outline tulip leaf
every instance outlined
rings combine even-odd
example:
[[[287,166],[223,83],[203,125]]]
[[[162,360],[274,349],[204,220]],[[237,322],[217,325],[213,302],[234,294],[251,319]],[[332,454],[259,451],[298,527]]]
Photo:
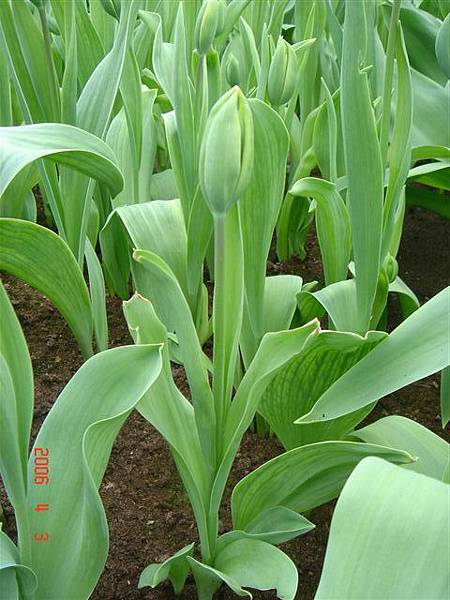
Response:
[[[294,563],[280,549],[260,540],[243,538],[234,541],[227,545],[218,553],[213,568],[202,564],[192,558],[188,559],[192,567],[197,582],[201,578],[225,582],[237,595],[252,598],[252,594],[242,588],[247,587],[263,590],[276,589],[277,597],[283,600],[293,600],[297,589],[298,573]]]
[[[20,278],[46,296],[61,313],[73,332],[84,355],[88,356],[93,352],[91,347],[93,321],[90,298],[84,279],[76,261],[65,242],[51,230],[30,222],[21,220],[2,218],[0,222],[0,268]]]
[[[396,415],[390,415],[354,432],[353,436],[367,443],[384,445],[405,450],[416,458],[415,462],[405,466],[406,469],[415,471],[442,481],[447,470],[450,458],[450,447],[447,442],[420,424],[407,418]]]
[[[434,599],[445,600],[450,585],[448,563],[448,533],[447,529],[450,486],[429,477],[402,469],[372,456],[361,462],[347,481],[336,506],[331,524],[330,535],[320,582],[316,595],[317,600],[341,599],[358,600],[373,598],[389,598],[412,597],[422,600]]]
[[[97,354],[82,366],[62,392],[42,425],[31,453],[28,469],[28,504],[31,531],[48,533],[48,542],[29,541],[33,567],[39,582],[36,600],[68,600],[74,597],[87,598],[92,592],[105,564],[108,552],[108,531],[105,513],[98,492],[114,441],[128,415],[159,375],[161,367],[160,345],[148,346],[124,346]],[[40,449],[48,449],[49,463],[49,485],[35,485],[34,480],[34,455],[39,456]],[[33,511],[36,505],[44,502],[49,504],[51,510],[42,512]],[[85,561],[87,545],[90,549],[90,561]],[[84,576],[80,578],[80,567]]]
[[[342,441],[327,441],[306,445],[286,452],[272,459],[242,479],[233,490],[231,503],[234,528],[246,530],[249,524],[262,513],[270,508],[282,506],[301,513],[321,505],[336,497],[340,492],[346,480],[359,461],[365,457],[375,455],[399,464],[410,463],[413,459],[407,452],[373,444]]]
[[[161,564],[152,564],[147,566],[141,574],[139,580],[138,588],[149,586],[153,588],[163,581],[169,578],[173,586],[175,594],[180,594],[183,589],[185,581],[190,569],[186,556],[192,556],[194,544],[193,543],[183,548]]]
[[[295,424],[295,420],[307,413],[322,395],[340,376],[351,368],[373,349],[387,335],[380,332],[371,332],[364,338],[351,333],[328,331],[322,331],[317,335],[312,337],[299,354],[292,358],[276,375],[266,390],[258,409],[287,450],[301,445],[324,440],[336,440],[342,437],[364,418],[369,410],[360,410],[329,422],[299,426]]]
[[[326,421],[348,414],[373,402],[413,382],[438,371],[449,365],[450,353],[448,331],[441,325],[446,321],[448,314],[448,304],[450,300],[450,288],[447,287],[417,310],[400,325],[371,352],[333,384],[319,399],[309,413],[299,419],[298,422],[308,422]]]
[[[123,185],[123,179],[117,165],[116,157],[107,144],[87,131],[69,125],[54,123],[33,124],[14,127],[0,128],[0,195],[2,195],[17,174],[32,162],[44,157],[48,157],[55,161],[73,168],[108,185],[114,194],[118,193]]]

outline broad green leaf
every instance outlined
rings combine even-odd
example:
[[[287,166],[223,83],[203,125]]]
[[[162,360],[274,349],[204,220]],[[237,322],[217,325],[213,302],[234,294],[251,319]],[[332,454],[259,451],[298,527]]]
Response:
[[[346,279],[347,275],[351,249],[351,235],[349,214],[346,205],[337,191],[334,184],[322,179],[308,177],[298,180],[290,191],[293,196],[303,196],[315,198],[316,206],[316,227],[323,260],[325,279],[327,285]]]
[[[447,367],[441,371],[441,377],[440,402],[441,410],[441,420],[443,429],[447,425],[450,420],[450,367]]]
[[[436,36],[435,49],[436,57],[440,67],[449,79],[450,77],[450,61],[449,57],[450,39],[450,12],[445,18],[440,27]]]
[[[77,121],[76,110],[76,104],[78,96],[77,81],[77,76],[79,71],[77,47],[77,23],[76,14],[77,6],[74,0],[62,3],[58,3],[52,0],[52,6],[57,22],[59,17],[59,23],[64,41],[65,48],[64,53],[64,71],[61,88],[61,121],[75,126]]]
[[[6,55],[3,49],[0,52],[0,77],[3,83],[3,84],[0,90],[0,127],[10,126],[13,125],[13,113],[11,89],[10,77],[8,64]]]
[[[447,219],[450,219],[450,200],[448,195],[439,193],[434,191],[430,191],[425,188],[412,186],[406,186],[406,204],[417,206],[430,210]]]
[[[153,252],[166,262],[173,272],[187,299],[189,299],[187,287],[187,238],[182,208],[179,199],[167,201],[155,201],[120,207],[111,215],[101,234],[102,249],[106,266],[110,273],[120,273],[120,265],[116,261],[116,256],[121,263],[125,259],[120,253],[120,247],[116,248],[114,244],[116,227],[113,222],[120,220],[134,248]],[[109,249],[114,247],[114,253]],[[170,230],[170,236],[166,235]]]
[[[400,32],[399,20],[401,5],[401,0],[394,0],[390,8],[389,26],[388,24],[387,14],[389,9],[384,6],[380,8],[384,12],[385,20],[388,27],[388,35],[386,44],[386,54],[381,46],[379,54],[381,67],[384,71],[384,78],[382,92],[382,97],[380,123],[380,147],[382,155],[382,165],[385,166],[387,161],[390,127],[392,104],[392,96],[394,69],[397,41],[397,37]]]
[[[412,67],[438,83],[439,85],[444,86],[447,81],[447,76],[439,64],[436,51],[437,42],[436,38],[440,30],[441,22],[437,18],[426,12],[411,5],[409,6],[402,6],[400,16],[408,53]]]
[[[93,323],[91,305],[88,291],[82,273],[68,247],[62,239],[50,230],[39,225],[26,221],[2,218],[0,222],[0,269],[17,276],[46,296],[61,313],[73,332],[84,355],[89,356],[92,352],[91,344]]]
[[[59,121],[59,90],[55,90],[51,84],[52,78],[49,70],[43,34],[39,19],[35,19],[29,6],[25,0],[19,0],[12,2],[8,0],[0,3],[0,21],[4,47],[6,46],[11,59],[10,67],[17,78],[34,121]]]
[[[69,125],[52,123],[28,125],[4,128],[0,128],[0,196],[5,191],[16,175],[30,163],[44,157],[48,157],[57,162],[71,167],[108,185],[114,194],[121,190],[123,183],[122,176],[117,166],[115,156],[109,147],[94,135]]]
[[[313,144],[313,149],[323,178],[335,184],[338,176],[344,173],[342,138],[338,133],[341,127],[340,110],[340,95],[338,91],[332,96],[323,78],[321,83],[325,93],[325,101],[320,108],[314,125]]]
[[[361,429],[355,431],[352,435],[367,443],[383,445],[404,450],[416,458],[415,462],[409,465],[405,465],[406,468],[442,481],[450,459],[450,447],[448,443],[425,427],[414,421],[398,415],[392,415],[383,418]]]
[[[36,600],[59,600],[90,597],[105,564],[108,552],[108,531],[105,513],[98,492],[115,438],[128,415],[159,375],[161,367],[160,346],[150,346],[125,346],[97,354],[84,364],[61,393],[42,426],[31,454],[28,469],[28,505],[31,531],[48,532],[48,542],[29,541],[33,567],[39,582]],[[34,484],[34,452],[36,448],[49,449],[50,482],[48,486]],[[35,512],[34,507],[41,502],[49,503],[50,511]]]
[[[375,455],[400,464],[412,462],[412,458],[407,452],[373,444],[341,441],[325,441],[296,448],[280,455],[269,461],[242,479],[235,487],[232,494],[232,504],[233,526],[238,529],[247,529],[248,525],[263,512],[273,507],[282,506],[298,512],[304,512],[327,502],[338,495],[355,466],[365,457]]]
[[[36,202],[32,189],[39,181],[39,174],[35,164],[31,162],[27,167],[23,168],[14,178],[0,197],[0,216],[4,217],[19,218],[36,222]]]
[[[205,508],[207,504],[208,474],[195,421],[194,409],[177,388],[172,378],[167,341],[167,331],[157,316],[150,302],[141,296],[136,295],[129,301],[124,303],[123,308],[127,323],[135,343],[164,343],[162,355],[163,364],[160,376],[140,402],[137,409],[164,437],[169,443],[182,479],[190,499],[199,529],[202,552],[210,553],[208,548],[209,540],[203,535],[207,528]]]
[[[115,31],[115,19],[105,11],[101,0],[91,0],[90,5],[90,15],[91,21],[97,33],[105,52],[109,51],[112,45]]]
[[[404,207],[403,188],[409,169],[411,161],[411,139],[413,120],[413,106],[411,74],[402,31],[399,26],[396,51],[397,67],[397,88],[396,111],[397,116],[395,120],[389,152],[389,175],[383,211],[383,235],[381,260],[382,262],[389,251],[395,256],[397,248],[395,230],[399,211],[401,215],[400,223],[403,224],[403,211]]]
[[[156,146],[156,134],[153,119],[153,106],[156,95],[156,90],[146,90],[141,93],[141,100],[143,111],[143,118],[140,124],[142,131],[142,148],[140,161],[136,165],[137,157],[133,154],[129,132],[129,126],[124,108],[120,110],[113,120],[107,133],[106,140],[118,157],[118,162],[124,175],[124,189],[111,201],[115,208],[122,206],[144,202],[148,202],[151,198],[151,193],[152,165],[154,161]]]
[[[360,57],[365,47],[365,30],[364,3],[350,2],[346,4],[345,16],[341,81],[342,126],[347,177],[347,200],[350,216],[354,259],[356,270],[356,302],[357,312],[354,331],[363,334],[368,330],[377,285],[380,262],[380,251],[382,220],[383,182],[383,173],[380,150],[366,73],[360,73]],[[364,143],[361,143],[361,131],[364,131]]]
[[[267,421],[286,449],[291,449],[301,445],[326,440],[337,440],[343,436],[364,418],[368,410],[359,411],[332,421],[300,427],[293,422],[308,412],[329,387],[375,347],[387,335],[380,332],[371,332],[364,337],[351,333],[328,331],[322,331],[310,339],[301,352],[291,359],[275,376],[266,390],[259,406],[258,410]]]
[[[23,594],[32,595],[37,586],[37,580],[32,570],[28,567],[20,563],[19,553],[15,545],[0,528],[0,585],[3,597],[8,600],[21,600]]]
[[[298,575],[295,565],[282,551],[267,543],[259,540],[243,539],[231,543],[218,553],[215,562],[215,567],[233,578],[242,586],[263,590],[276,589],[277,597],[283,600],[289,600],[294,598],[297,589]]]
[[[449,365],[450,359],[449,336],[448,330],[442,324],[447,322],[450,297],[450,288],[446,288],[413,313],[370,353],[332,385],[321,397],[308,414],[301,418],[298,422],[313,422],[330,420],[349,413],[368,405],[382,397],[413,382],[438,371]]]
[[[355,330],[357,310],[355,278],[337,282],[329,285],[322,289],[314,292],[308,290],[304,290],[298,295],[298,299],[300,311],[304,310],[306,306],[318,310],[317,304],[322,306],[328,314],[335,329],[344,332],[352,332]],[[317,312],[318,317],[322,316]]]
[[[267,330],[264,325],[264,314],[266,261],[284,194],[285,172],[289,140],[286,128],[277,113],[259,100],[250,100],[249,105],[252,112],[254,135],[254,167],[250,182],[240,201],[241,224],[243,232],[245,301],[244,306],[244,317],[245,327],[248,333],[244,334],[242,342],[248,349],[244,356],[247,364],[251,360],[262,337]]]
[[[96,67],[83,89],[77,103],[77,125],[102,139],[105,137],[119,88],[127,51],[136,17],[138,6],[137,0],[131,0],[122,5],[120,20],[113,46],[109,52]],[[64,196],[64,218],[67,242],[81,265],[84,255],[84,248],[93,191],[93,181],[79,174],[64,171],[61,175],[61,186]],[[97,90],[103,90],[100,95]]]
[[[12,383],[15,407],[6,408],[5,400],[6,419],[11,418],[14,422],[15,431],[13,436],[19,455],[20,468],[16,475],[22,477],[24,483],[25,478],[33,410],[33,374],[31,362],[25,339],[16,315],[3,286],[0,281],[0,329],[3,333],[0,337],[0,354],[6,363]],[[2,451],[2,456],[11,456],[13,453],[12,446],[5,455]],[[2,429],[2,438],[6,436],[6,432]]]
[[[334,512],[323,570],[316,596],[317,600],[343,599],[354,600],[389,598],[414,598],[418,600],[445,600],[450,585],[448,565],[448,510],[450,486],[431,478],[393,466],[377,458],[367,458],[357,467],[345,486]]]
[[[7,363],[0,353],[0,387],[2,398],[2,404],[0,410],[0,420],[2,427],[2,434],[0,442],[0,474],[10,502],[18,519],[26,519],[25,500],[26,496],[25,483],[25,474],[22,463],[21,448],[23,440],[19,436],[20,434],[18,408],[11,374]],[[23,544],[23,537],[27,538],[30,534],[24,523],[20,523],[19,532],[19,544]]]
[[[450,99],[450,86],[443,87],[418,71],[411,69],[413,88],[413,98],[414,114],[412,140],[412,144],[413,148],[419,146],[436,145],[445,147],[449,145],[449,136],[450,118],[447,109]]]
[[[79,2],[75,2],[76,16],[76,27],[77,33],[76,37],[77,41],[78,71],[78,78],[80,89],[84,88],[90,77],[104,57],[106,49],[102,47],[102,44],[97,31],[87,10],[86,6]]]
[[[169,332],[174,332],[177,336],[180,354],[184,365],[192,396],[192,401],[195,411],[195,417],[202,445],[210,460],[213,461],[213,448],[211,439],[214,420],[214,409],[207,369],[203,359],[203,355],[189,307],[176,276],[164,260],[152,252],[145,250],[136,250],[133,255],[137,264],[133,269],[138,292],[146,298],[151,298],[156,313]]]
[[[141,574],[139,580],[138,589],[149,586],[153,588],[163,581],[169,578],[173,586],[175,594],[180,594],[183,589],[186,578],[189,572],[189,565],[187,561],[187,556],[192,556],[194,545],[193,543],[180,550],[161,564],[152,564],[147,566]]]
[[[255,414],[265,389],[280,368],[286,364],[293,356],[300,352],[303,346],[309,337],[318,327],[318,321],[314,320],[302,327],[292,330],[273,333],[268,333],[264,336],[252,362],[245,374],[234,397],[222,435],[222,448],[221,461],[216,474],[211,496],[210,506],[211,514],[215,515],[219,508],[224,488],[235,456],[244,433],[249,426]]]
[[[389,284],[389,292],[398,294],[400,302],[402,308],[403,316],[405,319],[411,315],[414,311],[420,307],[420,304],[418,298],[405,282],[398,276]]]
[[[212,581],[210,588],[214,589],[213,581],[224,581],[237,595],[252,598],[252,594],[242,588],[247,587],[262,590],[276,589],[277,597],[283,600],[293,600],[297,591],[298,573],[294,563],[282,551],[268,543],[258,540],[244,538],[236,540],[227,545],[217,556],[213,567],[202,564],[190,557],[188,559],[192,567],[197,583],[202,576],[207,581],[208,576]],[[199,588],[200,597],[210,597],[202,596]]]
[[[108,326],[106,309],[105,286],[101,264],[89,239],[86,242],[85,255],[89,278],[89,286],[92,308],[94,332],[98,351],[102,351],[108,349]]]
[[[297,305],[297,295],[301,290],[303,281],[301,277],[294,275],[279,275],[275,276],[266,277],[264,295],[263,330],[264,333],[282,331],[290,328]]]
[[[296,512],[282,506],[272,507],[260,513],[250,522],[246,526],[245,531],[245,535],[253,538],[258,539],[274,544],[280,544],[312,530],[315,526],[304,517]],[[235,532],[231,532],[231,536]]]
[[[172,200],[177,198],[177,192],[173,169],[166,169],[166,170],[153,175],[151,182],[151,200]]]

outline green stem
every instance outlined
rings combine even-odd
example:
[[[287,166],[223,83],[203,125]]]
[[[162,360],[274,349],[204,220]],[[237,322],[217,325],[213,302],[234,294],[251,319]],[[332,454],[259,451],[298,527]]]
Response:
[[[28,508],[25,500],[15,503],[14,509],[18,535],[18,545],[20,560],[22,564],[31,567],[31,533],[30,524],[28,516]]]
[[[60,101],[59,86],[56,77],[56,73],[52,55],[50,34],[48,24],[47,14],[44,4],[40,4],[38,10],[40,18],[43,34],[46,57],[50,80],[50,93],[52,105],[53,119],[58,122],[60,121]]]
[[[380,137],[380,144],[383,168],[386,166],[388,146],[390,119],[391,110],[390,110],[392,90],[393,74],[395,50],[397,31],[397,23],[399,19],[401,0],[394,0],[391,13],[386,58],[384,85],[382,107],[382,115]]]
[[[213,370],[214,368],[213,391],[216,413],[217,439],[218,443],[217,447],[219,450],[222,434],[222,427],[225,421],[227,409],[226,384],[225,378],[226,374],[226,357],[223,352],[222,339],[225,328],[225,310],[226,310],[224,293],[225,289],[225,220],[226,216],[217,214],[214,218],[214,270],[215,276],[213,313],[214,343]]]

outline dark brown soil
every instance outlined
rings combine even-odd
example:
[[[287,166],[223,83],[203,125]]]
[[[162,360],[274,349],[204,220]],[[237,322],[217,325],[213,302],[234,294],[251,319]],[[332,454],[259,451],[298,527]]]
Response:
[[[169,600],[174,598],[170,585],[162,584],[155,590],[137,590],[138,575],[147,564],[164,560],[187,543],[198,540],[191,510],[165,441],[139,414],[134,413],[125,424],[116,442],[101,490],[110,528],[110,555],[104,572],[92,597],[96,600],[133,600],[140,599]],[[26,335],[33,363],[35,378],[35,407],[33,437],[61,390],[82,363],[76,343],[61,317],[48,301],[26,285],[5,275],[3,280]],[[399,257],[400,274],[415,291],[422,302],[426,300],[448,285],[450,265],[449,223],[433,214],[414,208],[408,210],[403,241]],[[317,525],[314,531],[287,544],[285,548],[298,567],[300,583],[297,597],[306,600],[313,599],[320,575],[334,502],[312,511],[308,518]],[[439,419],[439,389],[438,376],[432,376],[381,400],[371,416],[371,420],[390,414],[402,414],[419,422],[445,438]],[[228,490],[243,476],[281,451],[278,441],[272,439],[260,440],[255,434],[247,433],[237,456]],[[270,272],[301,274],[305,281],[322,280],[319,251],[312,233],[307,241],[308,255],[304,263],[295,258],[284,264],[269,262]],[[115,346],[130,343],[119,300],[108,298],[110,345]],[[11,509],[2,490],[0,500],[5,509],[7,531],[14,536],[14,521]],[[190,581],[182,595],[182,600],[194,600],[196,596],[194,585]],[[229,511],[225,502],[221,523],[224,531],[230,527]],[[391,305],[392,323],[398,319],[398,307],[394,301]],[[175,375],[180,388],[185,385],[182,370],[178,369]],[[216,595],[220,599],[230,599],[234,596],[225,590]],[[272,593],[255,593],[254,598],[274,598]]]

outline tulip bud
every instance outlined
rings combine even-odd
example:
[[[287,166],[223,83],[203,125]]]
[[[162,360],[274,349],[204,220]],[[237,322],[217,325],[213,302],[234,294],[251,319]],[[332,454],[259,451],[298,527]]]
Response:
[[[197,17],[195,37],[197,44],[197,49],[200,54],[204,55],[211,49],[215,38],[223,30],[225,17],[225,6],[223,0],[207,0],[202,6]]]
[[[119,20],[120,16],[120,0],[101,0],[101,3],[104,9],[109,15],[118,20]]]
[[[280,106],[287,103],[292,97],[296,89],[298,68],[297,58],[294,49],[284,39],[280,38],[277,45],[269,70],[268,81],[268,95],[271,103],[275,106]]]
[[[239,85],[240,81],[240,70],[239,63],[235,56],[231,52],[227,58],[225,71],[226,77],[228,83],[231,87]]]
[[[224,215],[227,211],[239,198],[245,190],[249,183],[253,167],[254,146],[253,141],[253,122],[251,110],[246,99],[238,87],[234,87],[221,97],[213,107],[207,121],[200,151],[200,183],[205,200],[213,215]]]
[[[396,278],[398,274],[398,263],[396,259],[389,252],[384,261],[383,267],[386,273],[389,283],[392,283]]]

